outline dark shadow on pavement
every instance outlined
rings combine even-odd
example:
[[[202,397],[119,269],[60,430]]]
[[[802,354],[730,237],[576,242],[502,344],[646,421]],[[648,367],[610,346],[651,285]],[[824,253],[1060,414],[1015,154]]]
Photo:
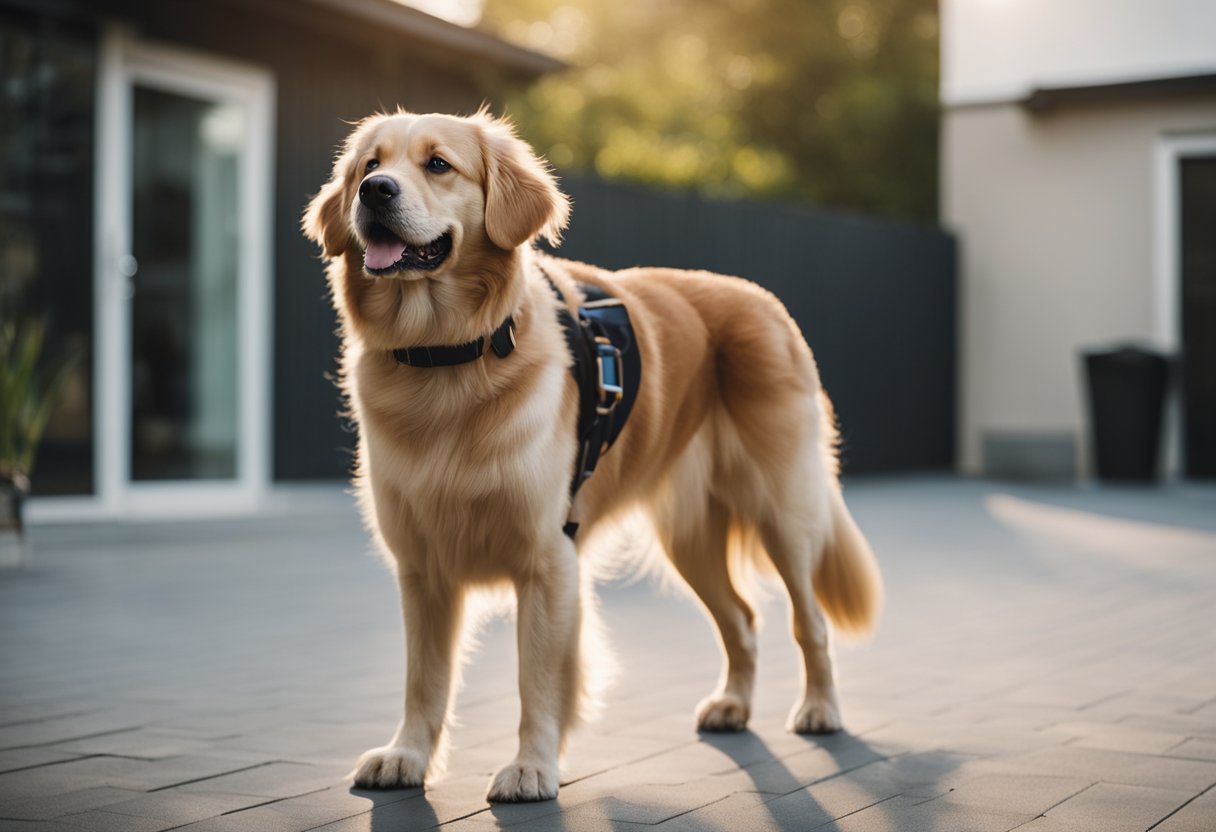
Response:
[[[370,790],[351,787],[349,791],[350,795],[370,800],[374,804],[371,812],[366,814],[369,820],[367,828],[372,832],[401,832],[401,830],[424,830],[438,827],[440,820],[426,797],[424,789],[419,788],[396,790]]]
[[[569,828],[562,818],[562,813],[568,809],[562,805],[561,793],[555,800],[532,803],[489,803],[489,812],[493,817],[499,829],[512,825],[521,830],[530,830],[535,829],[556,832],[562,832]]]
[[[807,823],[818,825],[838,819],[837,808],[824,807],[805,791],[811,785],[838,777],[873,764],[888,761],[888,755],[872,747],[862,739],[844,731],[823,735],[802,735],[806,749],[792,750],[780,758],[758,735],[749,730],[736,733],[700,733],[700,740],[730,758],[751,780],[755,791],[767,797],[763,804],[776,828],[791,828],[790,823],[799,824],[798,828],[808,828]],[[860,779],[856,784],[872,797],[864,805],[879,803],[893,796],[890,790],[872,789]],[[807,756],[823,752],[819,761]],[[796,800],[789,796],[800,792]],[[796,774],[791,764],[800,770]]]

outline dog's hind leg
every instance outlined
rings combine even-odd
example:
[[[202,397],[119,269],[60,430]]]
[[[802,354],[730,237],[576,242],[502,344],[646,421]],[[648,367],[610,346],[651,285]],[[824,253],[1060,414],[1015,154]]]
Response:
[[[745,728],[749,718],[756,662],[755,616],[753,610],[732,584],[727,557],[727,541],[731,518],[725,506],[710,498],[704,512],[687,512],[687,506],[680,506],[681,517],[674,517],[674,507],[655,517],[657,531],[669,557],[677,571],[697,596],[716,626],[724,662],[718,685],[696,708],[697,730],[710,731],[738,731]]]
[[[497,772],[492,781],[486,798],[491,801],[510,802],[545,800],[557,797],[559,781],[558,759],[569,727],[577,720],[583,685],[580,652],[581,611],[578,559],[573,542],[559,534],[546,555],[538,556],[528,570],[515,578],[518,608],[517,635],[518,639],[521,718],[519,729],[519,750],[515,760]]]
[[[764,546],[787,590],[790,600],[793,636],[803,655],[803,695],[792,711],[787,724],[788,729],[798,733],[829,733],[839,730],[842,726],[836,690],[827,621],[816,600],[812,585],[814,535],[799,523],[782,521],[789,517],[770,519],[760,523],[759,528]]]

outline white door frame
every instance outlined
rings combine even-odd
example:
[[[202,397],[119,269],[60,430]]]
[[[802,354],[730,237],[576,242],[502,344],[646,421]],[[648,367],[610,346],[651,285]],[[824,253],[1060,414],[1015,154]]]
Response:
[[[139,40],[121,26],[106,27],[101,38],[97,103],[94,277],[95,300],[94,371],[94,456],[96,495],[90,498],[45,498],[31,502],[32,519],[83,519],[113,517],[170,517],[250,513],[265,505],[270,479],[270,381],[272,246],[274,86],[273,74],[259,67],[181,48]],[[130,282],[123,270],[132,246],[132,89],[136,83],[183,95],[242,105],[249,118],[242,151],[238,198],[239,226],[237,325],[239,360],[237,477],[229,481],[132,482],[130,476],[130,367],[131,347]]]
[[[1177,355],[1182,348],[1181,219],[1179,209],[1181,190],[1179,163],[1183,158],[1216,156],[1216,132],[1205,131],[1163,135],[1156,144],[1154,161],[1155,219],[1154,246],[1154,308],[1153,331],[1156,343],[1171,355]],[[1165,471],[1168,478],[1176,480],[1182,473],[1182,416],[1179,396],[1170,396],[1165,423]]]

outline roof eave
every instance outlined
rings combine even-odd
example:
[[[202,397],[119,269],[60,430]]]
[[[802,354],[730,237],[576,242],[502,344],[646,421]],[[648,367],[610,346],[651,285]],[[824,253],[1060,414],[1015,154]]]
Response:
[[[1202,94],[1216,92],[1216,72],[1212,72],[1098,84],[1051,87],[1035,87],[1017,102],[1029,112],[1043,112],[1064,104],[1097,102],[1166,95]]]
[[[555,57],[514,45],[487,32],[460,26],[390,0],[303,0],[308,3],[381,26],[386,26],[418,38],[436,46],[490,59],[505,69],[519,74],[537,76],[565,69],[569,66]]]

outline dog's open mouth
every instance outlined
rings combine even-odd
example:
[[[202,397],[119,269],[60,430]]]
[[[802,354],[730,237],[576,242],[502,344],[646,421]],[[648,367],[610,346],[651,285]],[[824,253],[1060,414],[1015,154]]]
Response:
[[[407,270],[433,270],[445,261],[452,248],[452,238],[449,232],[430,242],[422,245],[408,244],[383,225],[377,222],[371,225],[367,231],[368,243],[365,252],[365,268],[370,273],[378,275]]]

